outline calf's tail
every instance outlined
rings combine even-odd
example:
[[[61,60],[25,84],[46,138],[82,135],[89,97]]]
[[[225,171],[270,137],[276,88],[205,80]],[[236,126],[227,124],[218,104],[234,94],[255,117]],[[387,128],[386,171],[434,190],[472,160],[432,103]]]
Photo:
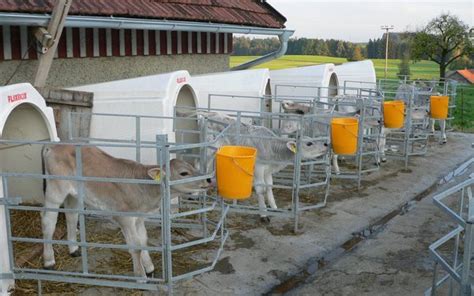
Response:
[[[47,145],[43,146],[41,153],[41,161],[42,173],[44,176],[47,172],[46,171],[45,162],[45,158],[46,156],[50,150],[50,149]],[[43,180],[43,192],[45,195],[47,186],[47,181],[44,177]]]

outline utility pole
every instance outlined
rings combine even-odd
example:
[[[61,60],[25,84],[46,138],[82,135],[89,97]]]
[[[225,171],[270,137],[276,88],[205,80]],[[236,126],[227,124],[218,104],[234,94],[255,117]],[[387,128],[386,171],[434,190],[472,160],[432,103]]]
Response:
[[[388,56],[389,38],[389,31],[394,29],[394,26],[392,25],[384,25],[380,27],[382,28],[381,29],[386,31],[386,42],[385,59],[385,69],[384,76],[385,80],[387,78],[388,60]]]
[[[48,76],[59,41],[69,9],[73,0],[57,0],[56,4],[53,10],[47,30],[40,28],[34,34],[42,46],[42,53],[39,57],[39,64],[34,83],[34,87],[44,87]]]

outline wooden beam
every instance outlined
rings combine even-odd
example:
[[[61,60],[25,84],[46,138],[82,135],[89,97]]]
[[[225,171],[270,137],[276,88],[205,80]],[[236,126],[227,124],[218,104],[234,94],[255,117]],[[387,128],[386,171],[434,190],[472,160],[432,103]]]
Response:
[[[34,85],[37,87],[41,87],[45,86],[46,82],[54,57],[64,26],[65,20],[69,11],[72,1],[73,0],[57,0],[57,2],[52,13],[50,21],[48,26],[48,30],[49,34],[53,37],[53,41],[52,46],[48,49],[46,53],[39,56],[39,63],[38,68],[35,79]]]

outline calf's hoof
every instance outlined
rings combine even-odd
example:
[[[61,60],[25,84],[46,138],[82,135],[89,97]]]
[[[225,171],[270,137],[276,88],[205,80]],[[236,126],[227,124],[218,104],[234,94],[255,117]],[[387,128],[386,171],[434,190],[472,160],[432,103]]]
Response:
[[[447,143],[447,141],[448,140],[444,139],[441,141],[441,145],[443,145]]]
[[[146,273],[146,276],[149,278],[154,278],[155,276],[155,271],[150,271],[152,272]]]
[[[43,269],[48,270],[55,270],[55,264],[47,266],[43,266]]]
[[[82,250],[78,249],[77,250],[71,253],[70,254],[71,257],[80,257],[81,255],[81,251]]]
[[[260,221],[263,223],[270,223],[270,218],[266,216],[264,217],[260,217]]]

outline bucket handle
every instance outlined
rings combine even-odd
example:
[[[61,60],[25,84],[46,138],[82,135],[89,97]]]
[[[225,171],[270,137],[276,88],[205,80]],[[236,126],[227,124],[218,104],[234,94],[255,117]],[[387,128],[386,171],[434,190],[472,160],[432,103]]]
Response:
[[[347,126],[343,125],[343,127],[348,133],[357,138],[358,138],[358,134],[354,134],[352,131],[347,128]]]
[[[404,116],[405,116],[405,114],[404,110],[403,111],[398,108],[394,108],[396,107],[394,106],[391,107],[396,110],[396,111],[400,113]],[[405,109],[406,108],[402,108],[404,109]]]
[[[242,171],[246,174],[250,176],[250,177],[254,177],[254,174],[249,172],[245,169],[237,162],[235,158],[232,158],[233,161],[235,165],[236,166]]]

